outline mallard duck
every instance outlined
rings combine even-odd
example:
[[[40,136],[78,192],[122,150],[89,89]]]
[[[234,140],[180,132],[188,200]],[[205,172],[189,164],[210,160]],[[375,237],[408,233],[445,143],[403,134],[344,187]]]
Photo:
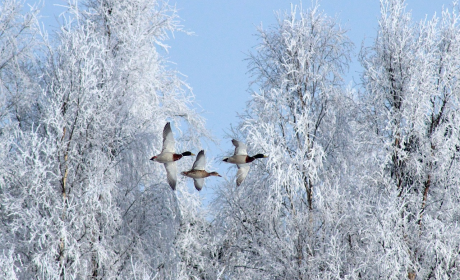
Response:
[[[196,189],[199,191],[201,190],[204,184],[204,178],[211,176],[214,176],[223,177],[216,172],[208,172],[204,170],[206,163],[205,155],[204,154],[204,150],[201,150],[198,154],[196,160],[193,165],[191,170],[182,172],[180,173],[183,175],[194,179],[194,184]]]
[[[235,151],[233,156],[224,159],[223,161],[226,162],[236,164],[238,168],[237,175],[237,186],[241,185],[247,175],[249,171],[250,167],[249,163],[253,162],[255,159],[262,158],[267,158],[268,156],[261,154],[257,154],[253,156],[248,156],[247,151],[247,146],[243,143],[232,138],[232,142],[235,147]]]
[[[175,190],[176,186],[177,178],[177,169],[175,161],[180,159],[185,156],[194,156],[194,154],[189,151],[179,154],[175,153],[175,142],[169,121],[165,126],[163,132],[163,145],[161,153],[157,155],[152,157],[150,160],[161,163],[164,163],[167,175],[167,180],[172,189]]]

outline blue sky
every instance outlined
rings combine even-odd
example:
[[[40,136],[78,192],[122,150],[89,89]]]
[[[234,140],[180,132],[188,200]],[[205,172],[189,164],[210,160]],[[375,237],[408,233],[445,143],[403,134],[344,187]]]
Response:
[[[197,109],[207,121],[207,127],[220,143],[216,145],[209,143],[203,143],[203,148],[207,150],[206,154],[209,162],[213,163],[214,169],[232,181],[237,169],[228,169],[230,165],[221,162],[222,156],[234,149],[229,139],[224,137],[232,125],[238,125],[237,113],[243,113],[250,96],[247,88],[251,78],[247,73],[247,55],[258,43],[255,35],[257,26],[268,27],[276,22],[274,11],[290,10],[291,3],[296,4],[301,3],[279,0],[170,0],[170,4],[176,6],[185,29],[195,33],[191,36],[184,33],[176,32],[167,43],[171,46],[167,58],[174,63],[170,66],[185,75],[184,79],[193,89],[196,99]],[[356,59],[363,41],[368,46],[376,36],[379,13],[379,0],[321,0],[320,9],[330,16],[336,17],[343,27],[348,30],[348,35],[355,45],[353,60],[346,82],[358,81],[361,69]],[[451,1],[443,0],[408,0],[406,9],[412,11],[414,20],[423,19],[427,14],[430,19],[436,12],[439,16],[443,6],[451,8]],[[42,11],[46,26],[56,26],[54,16],[62,10],[54,5],[65,3],[59,0],[47,0]],[[205,187],[216,185],[221,178],[213,178],[208,180],[202,193],[204,197],[208,192]],[[303,1],[303,8],[311,7],[311,1]],[[187,181],[192,187],[192,180]]]

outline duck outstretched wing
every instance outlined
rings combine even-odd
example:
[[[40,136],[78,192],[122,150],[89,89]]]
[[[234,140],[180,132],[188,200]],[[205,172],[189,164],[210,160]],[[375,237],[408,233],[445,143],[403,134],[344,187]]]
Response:
[[[206,165],[206,161],[205,157],[204,150],[201,150],[198,154],[194,163],[192,167],[192,170],[204,170]]]
[[[237,178],[236,183],[237,181],[237,186],[240,186],[242,182],[243,182],[247,175],[250,169],[250,165],[248,164],[237,164],[238,169],[237,174]]]
[[[198,179],[194,179],[194,183],[195,187],[198,191],[201,191],[202,187],[203,189],[204,182],[204,178],[196,178]]]
[[[176,189],[177,175],[177,169],[176,162],[166,162],[168,163],[164,163],[167,175],[167,180],[172,189],[174,190]]]
[[[175,151],[175,142],[171,128],[170,123],[169,121],[165,126],[163,132],[163,143],[162,152],[169,152],[174,153]]]
[[[234,139],[232,139],[232,142],[235,147],[235,150],[234,155],[247,155],[247,146],[243,143]]]

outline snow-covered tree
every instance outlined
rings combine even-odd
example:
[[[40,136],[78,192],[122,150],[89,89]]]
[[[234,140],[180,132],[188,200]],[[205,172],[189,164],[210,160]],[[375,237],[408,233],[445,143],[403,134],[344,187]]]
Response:
[[[368,215],[361,216],[361,222],[366,222],[367,230],[362,232],[359,239],[363,242],[362,261],[368,269],[359,271],[364,278],[409,279],[458,279],[460,271],[458,267],[460,243],[459,210],[457,206],[460,198],[459,179],[459,89],[460,47],[458,7],[454,4],[453,11],[444,10],[441,19],[434,17],[431,21],[424,20],[417,24],[412,21],[410,13],[405,11],[405,0],[382,0],[378,34],[373,45],[363,51],[362,63],[364,67],[363,83],[365,90],[362,107],[367,109],[366,143],[371,145],[372,154],[367,154],[363,168],[367,174],[363,178],[363,197],[356,209],[363,209]],[[365,257],[365,252],[373,252]]]
[[[225,232],[220,246],[224,256],[221,261],[227,266],[228,276],[240,279],[304,279],[318,277],[324,279],[346,273],[346,255],[342,252],[348,249],[345,226],[346,206],[342,201],[348,190],[340,186],[346,166],[344,155],[348,153],[346,143],[349,131],[347,120],[353,110],[347,108],[347,97],[342,76],[347,69],[352,45],[337,21],[319,11],[318,4],[305,11],[301,6],[292,6],[290,12],[278,14],[278,24],[269,29],[259,29],[260,44],[256,48],[256,52],[249,57],[249,68],[255,78],[254,85],[260,87],[259,91],[253,93],[245,114],[242,116],[240,140],[247,143],[253,154],[261,152],[270,156],[267,160],[253,162],[248,176],[241,186],[235,189],[233,184],[225,188],[220,194],[217,204],[219,215],[216,220]]]
[[[187,275],[186,262],[180,254],[190,251],[191,242],[181,242],[185,235],[189,239],[206,224],[203,215],[190,215],[188,205],[199,205],[198,198],[188,193],[183,184],[179,184],[177,195],[169,188],[163,166],[150,163],[148,159],[161,149],[163,127],[167,118],[174,119],[177,126],[182,120],[191,128],[178,136],[178,146],[196,147],[200,136],[206,136],[202,119],[191,109],[192,95],[174,71],[170,71],[157,48],[164,48],[168,33],[179,28],[175,9],[162,1],[102,1],[70,2],[66,18],[52,43],[45,41],[47,51],[36,55],[42,59],[40,64],[28,66],[36,70],[28,77],[40,85],[30,96],[21,96],[35,111],[26,113],[27,125],[22,125],[20,119],[10,121],[15,128],[8,140],[7,159],[0,186],[2,227],[0,237],[3,253],[2,262],[15,265],[10,269],[20,278],[54,279],[119,278],[127,279],[156,277],[173,279]],[[190,223],[197,224],[184,235],[185,227],[190,228]],[[193,255],[197,263],[202,255],[198,253]],[[181,160],[182,164],[191,165],[190,160]]]

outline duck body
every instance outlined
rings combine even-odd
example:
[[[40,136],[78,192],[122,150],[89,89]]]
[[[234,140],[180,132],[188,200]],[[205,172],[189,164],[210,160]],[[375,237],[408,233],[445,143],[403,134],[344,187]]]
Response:
[[[191,171],[185,171],[180,173],[183,175],[192,178],[196,179],[209,177],[211,176],[215,176],[222,177],[216,172],[208,172],[204,170],[189,170]]]
[[[173,162],[178,160],[185,156],[190,156],[195,155],[190,152],[185,152],[181,154],[179,154],[171,152],[164,151],[158,155],[151,158],[150,160],[155,161],[161,163]]]
[[[204,184],[204,178],[212,176],[216,176],[221,177],[217,172],[208,172],[204,170],[206,163],[205,157],[204,154],[204,150],[201,150],[198,154],[195,162],[193,165],[191,170],[182,172],[180,173],[183,175],[194,179],[194,184],[196,189],[199,191],[203,188]]]
[[[228,158],[226,158],[222,161],[234,164],[241,164],[250,163],[254,161],[255,159],[260,158],[264,158],[268,157],[262,154],[258,154],[253,156],[243,155],[234,155]]]

